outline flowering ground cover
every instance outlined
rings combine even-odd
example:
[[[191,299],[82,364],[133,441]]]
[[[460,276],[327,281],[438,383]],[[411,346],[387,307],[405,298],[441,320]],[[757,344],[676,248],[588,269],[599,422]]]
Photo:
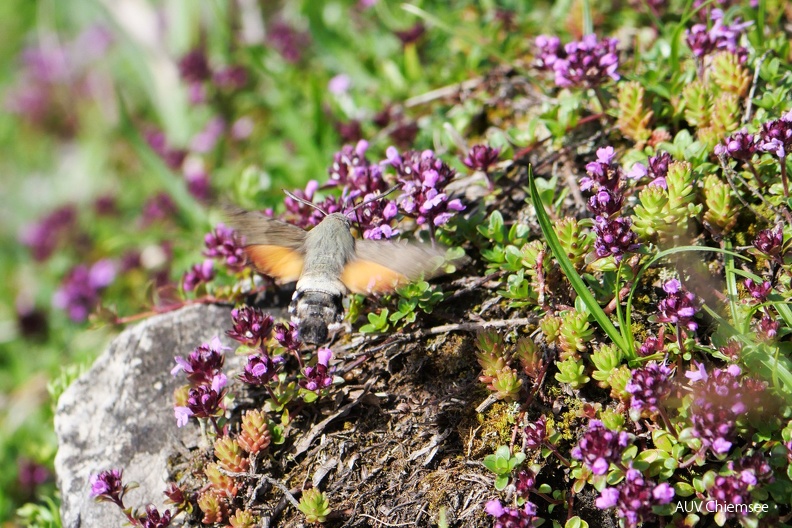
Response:
[[[489,526],[792,526],[792,308],[790,302],[792,219],[788,155],[792,142],[791,8],[782,0],[496,2],[376,1],[283,2],[77,1],[66,3],[7,1],[0,8],[8,45],[1,49],[5,113],[0,118],[3,182],[0,331],[0,516],[11,526],[60,526],[53,468],[52,404],[125,324],[191,304],[228,305],[227,335],[239,344],[232,351],[217,339],[172,352],[180,389],[162,406],[174,409],[173,427],[194,427],[207,447],[178,455],[167,489],[168,509],[129,503],[123,469],[98,467],[86,491],[134,526],[388,525]],[[223,223],[226,202],[311,230],[329,213],[347,213],[355,237],[372,240],[411,240],[448,249],[444,276],[376,295],[348,295],[343,327],[326,346],[305,347],[293,322],[272,319],[265,299],[280,286],[250,269],[244,238]],[[346,472],[326,467],[322,448],[352,457]],[[229,371],[225,359],[230,353],[247,357],[243,370]]]

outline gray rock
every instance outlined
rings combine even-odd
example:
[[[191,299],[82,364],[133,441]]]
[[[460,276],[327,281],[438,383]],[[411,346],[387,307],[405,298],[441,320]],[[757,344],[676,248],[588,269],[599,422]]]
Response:
[[[230,327],[230,309],[226,307],[198,305],[150,318],[122,332],[97,360],[90,370],[69,387],[60,398],[55,418],[59,447],[55,462],[59,488],[62,494],[61,519],[65,528],[104,528],[124,525],[125,519],[119,509],[111,504],[95,502],[90,496],[89,475],[108,469],[123,468],[125,483],[137,482],[139,487],[129,492],[125,501],[127,506],[141,508],[150,503],[162,509],[167,476],[167,458],[178,450],[195,446],[202,438],[194,423],[180,429],[176,427],[173,411],[173,390],[186,381],[183,376],[170,376],[175,355],[187,356],[195,347],[219,334],[227,346],[232,342],[224,336],[224,330]]]

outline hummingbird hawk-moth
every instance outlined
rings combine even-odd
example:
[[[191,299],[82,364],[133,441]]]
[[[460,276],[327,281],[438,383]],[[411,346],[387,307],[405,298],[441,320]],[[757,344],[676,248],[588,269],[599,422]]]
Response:
[[[274,278],[281,284],[296,281],[296,289],[289,307],[289,312],[301,338],[305,343],[320,344],[328,340],[328,328],[340,324],[343,317],[342,299],[349,292],[365,294],[391,291],[399,286],[421,277],[428,278],[438,274],[444,261],[445,249],[414,242],[382,240],[357,240],[352,236],[350,219],[341,213],[326,214],[318,225],[307,231],[293,225],[257,213],[235,209],[226,211],[229,223],[239,234],[245,237],[245,251],[254,268],[259,272]]]

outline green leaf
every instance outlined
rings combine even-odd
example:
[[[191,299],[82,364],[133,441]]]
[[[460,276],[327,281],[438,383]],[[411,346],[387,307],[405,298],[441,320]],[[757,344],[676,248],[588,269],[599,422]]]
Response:
[[[572,263],[566,255],[554,231],[549,218],[541,202],[535,183],[532,166],[529,166],[528,174],[531,197],[542,232],[548,245],[562,270],[579,296],[583,299],[593,317],[600,327],[608,336],[629,358],[633,358],[634,353],[610,320],[608,316],[601,307],[588,289]]]

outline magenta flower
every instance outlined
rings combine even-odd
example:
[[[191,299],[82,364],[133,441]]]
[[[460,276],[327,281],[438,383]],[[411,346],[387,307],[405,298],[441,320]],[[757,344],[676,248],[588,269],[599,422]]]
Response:
[[[57,247],[66,237],[69,231],[73,230],[76,226],[77,214],[75,208],[69,204],[55,210],[34,223],[25,227],[20,234],[19,238],[20,242],[29,248],[34,259],[39,262],[47,260],[54,252]]]
[[[265,313],[259,308],[246,305],[231,311],[233,329],[226,331],[228,336],[245,345],[252,347],[258,346],[264,343],[271,337],[274,321],[270,315]]]
[[[53,305],[58,308],[66,310],[70,318],[76,322],[86,321],[90,312],[98,305],[101,292],[114,281],[116,274],[116,265],[112,260],[105,259],[96,262],[90,268],[84,265],[77,265],[71,270],[53,296]]]
[[[654,156],[650,157],[648,161],[648,167],[640,163],[636,163],[626,175],[629,179],[639,180],[648,177],[653,178],[647,186],[658,186],[664,189],[667,188],[665,177],[666,177],[670,163],[672,159],[669,153],[663,151]]]
[[[140,517],[141,528],[165,528],[170,526],[172,515],[170,510],[165,510],[163,514],[159,513],[156,507],[152,505],[147,505],[145,514]]]
[[[209,259],[205,259],[202,263],[193,265],[191,269],[185,273],[182,281],[183,287],[185,291],[193,291],[201,284],[209,282],[214,279],[215,275],[213,261]]]
[[[98,501],[112,502],[123,508],[123,497],[129,487],[122,484],[122,476],[123,470],[117,469],[111,469],[90,476],[89,481],[91,488],[91,496]]]
[[[683,288],[678,279],[671,279],[664,284],[663,288],[667,295],[667,297],[658,303],[658,308],[659,314],[656,319],[660,322],[667,322],[686,327],[691,331],[695,331],[699,325],[693,319],[698,310],[698,304],[695,295]]]
[[[629,435],[625,432],[616,432],[606,429],[600,420],[592,419],[589,423],[587,431],[580,440],[577,446],[572,449],[571,454],[573,458],[580,460],[596,475],[602,475],[606,474],[611,463],[620,463],[622,454],[630,439]]]
[[[644,367],[633,370],[631,379],[625,387],[626,392],[632,395],[631,407],[653,413],[659,412],[661,403],[670,395],[674,387],[673,374],[673,369],[667,365],[650,362]]]
[[[218,390],[209,386],[204,385],[200,385],[189,390],[186,406],[175,406],[174,411],[177,421],[177,427],[183,427],[187,422],[189,417],[204,418],[213,418],[219,416],[223,411],[222,403],[225,396],[225,391],[222,387]]]
[[[618,217],[612,220],[608,220],[602,217],[597,217],[595,222],[594,231],[596,235],[594,246],[598,258],[604,258],[613,255],[618,263],[621,259],[626,252],[632,252],[638,249],[637,236],[631,229],[631,222],[630,218],[626,218]]]
[[[546,419],[543,414],[536,422],[528,423],[523,430],[523,442],[524,446],[530,449],[536,449],[540,448],[546,438],[547,434]]]
[[[627,472],[624,480],[616,487],[606,487],[595,502],[596,506],[601,509],[616,507],[618,516],[627,528],[635,528],[641,523],[654,517],[652,506],[667,504],[671,502],[675,494],[674,488],[667,483],[657,485],[653,482],[645,479],[640,471],[630,468]]]
[[[744,281],[744,285],[746,290],[753,299],[760,303],[765,302],[772,289],[772,284],[768,281],[764,281],[760,284],[754,283],[753,279],[747,278]]]
[[[782,224],[778,224],[772,228],[760,231],[753,241],[753,245],[761,252],[770,257],[779,257],[783,246],[783,228]]]
[[[536,506],[528,500],[521,509],[504,507],[497,499],[486,502],[485,510],[490,516],[495,517],[493,528],[528,528],[532,526],[532,523],[536,516],[537,510]]]
[[[208,343],[203,343],[192,351],[186,359],[181,356],[174,357],[176,365],[171,371],[171,375],[175,376],[180,372],[184,372],[192,386],[211,384],[215,377],[221,374],[225,359],[225,351],[230,349],[222,345],[220,338],[216,336]]]
[[[497,163],[500,153],[500,149],[491,147],[487,145],[476,145],[472,146],[463,160],[463,164],[470,169],[483,172],[488,173],[491,167]]]
[[[306,367],[303,372],[304,378],[299,381],[299,385],[307,390],[317,392],[331,385],[333,380],[332,376],[328,374],[328,368],[329,362],[333,355],[329,348],[320,348],[317,352],[317,364],[312,367]]]
[[[302,345],[302,343],[299,337],[297,326],[293,322],[289,322],[288,326],[282,323],[275,324],[274,335],[280,346],[291,351],[298,351]]]
[[[583,191],[591,190],[596,192],[603,187],[617,193],[620,186],[622,178],[622,169],[615,160],[615,150],[610,146],[597,149],[597,160],[593,162],[589,162],[586,166],[587,176],[580,179],[580,189]]]
[[[719,156],[727,156],[737,160],[748,161],[752,159],[757,150],[756,136],[748,133],[744,129],[736,132],[727,138],[723,144],[719,144],[715,146],[714,153]]]
[[[199,49],[194,49],[181,58],[178,65],[179,71],[181,78],[190,83],[197,83],[207,80],[211,75],[211,70],[206,56],[203,50]]]
[[[238,378],[245,383],[252,385],[257,385],[261,386],[266,385],[277,375],[278,369],[283,362],[282,358],[279,357],[273,360],[268,354],[264,353],[259,355],[250,355],[244,368],[244,372]]]
[[[221,68],[213,74],[212,79],[215,86],[220,89],[230,91],[240,90],[247,85],[249,78],[248,70],[243,66],[233,65]]]
[[[590,88],[600,85],[608,79],[619,80],[620,76],[617,72],[619,61],[617,50],[618,40],[610,38],[597,39],[596,35],[590,34],[583,37],[582,41],[573,41],[561,47],[560,41],[557,37],[539,36],[535,42],[539,51],[537,55],[537,66],[540,70],[553,71],[555,76],[555,84],[560,87],[581,87]]]
[[[709,30],[705,24],[696,24],[686,31],[686,40],[695,57],[700,58],[718,51],[727,51],[733,53],[739,57],[742,63],[747,59],[748,50],[739,44],[740,39],[752,22],[740,22],[739,17],[730,25],[725,25],[723,11],[719,9],[714,9],[711,14],[712,26]]]
[[[204,239],[206,248],[203,253],[207,257],[223,260],[227,268],[235,273],[244,269],[246,261],[243,242],[231,229],[226,227],[222,224],[218,224],[213,231],[205,235]]]

